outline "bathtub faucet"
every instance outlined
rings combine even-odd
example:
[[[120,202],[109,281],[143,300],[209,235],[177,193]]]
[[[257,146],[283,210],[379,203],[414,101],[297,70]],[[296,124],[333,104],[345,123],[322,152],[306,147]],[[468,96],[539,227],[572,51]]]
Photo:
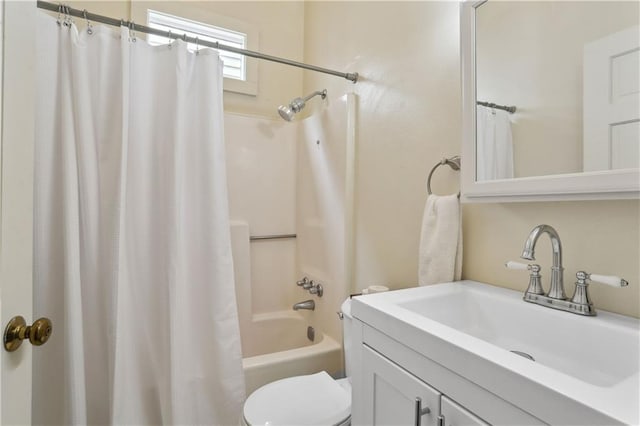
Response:
[[[307,301],[300,302],[293,305],[293,310],[296,311],[301,309],[308,310],[312,310],[312,312],[315,308],[315,302],[312,300],[305,300]]]

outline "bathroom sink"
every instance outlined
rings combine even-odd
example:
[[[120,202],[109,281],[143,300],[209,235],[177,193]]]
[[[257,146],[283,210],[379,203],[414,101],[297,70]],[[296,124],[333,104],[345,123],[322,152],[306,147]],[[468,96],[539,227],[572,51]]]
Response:
[[[600,311],[596,317],[586,317],[527,303],[522,300],[522,293],[473,281],[461,281],[358,297],[353,306],[354,317],[391,336],[452,370],[465,372],[464,377],[484,383],[488,379],[493,391],[508,400],[515,389],[525,388],[527,384],[540,385],[552,394],[605,414],[609,420],[638,425],[640,418],[640,320]],[[557,398],[548,400],[550,404],[557,403]],[[503,383],[499,382],[501,376],[505,378]],[[537,390],[534,397],[540,397]]]
[[[520,293],[495,291],[472,285],[447,286],[444,291],[437,291],[414,300],[398,303],[399,307],[406,309],[432,320],[509,351],[514,351],[531,356],[536,362],[597,386],[612,386],[638,373],[640,364],[639,341],[638,329],[632,327],[634,321],[626,321],[623,317],[602,313],[599,318],[587,318],[523,302]]]

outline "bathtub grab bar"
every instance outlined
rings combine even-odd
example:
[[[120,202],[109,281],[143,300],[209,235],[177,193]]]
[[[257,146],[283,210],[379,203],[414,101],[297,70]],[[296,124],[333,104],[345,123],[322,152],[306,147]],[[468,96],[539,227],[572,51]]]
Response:
[[[250,241],[270,240],[277,239],[286,239],[295,238],[298,236],[295,234],[278,234],[274,235],[254,236],[250,236]]]

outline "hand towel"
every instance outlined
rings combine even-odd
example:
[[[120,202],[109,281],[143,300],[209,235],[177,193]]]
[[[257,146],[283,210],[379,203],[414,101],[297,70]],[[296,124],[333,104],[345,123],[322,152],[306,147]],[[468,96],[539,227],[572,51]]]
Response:
[[[462,254],[462,237],[460,203],[457,195],[438,196],[433,194],[428,196],[424,212],[419,251],[419,286],[460,280],[461,276]]]
[[[514,178],[513,151],[511,124],[508,112],[503,110],[495,109],[483,106],[477,106],[477,153],[476,180],[481,181],[499,179]]]

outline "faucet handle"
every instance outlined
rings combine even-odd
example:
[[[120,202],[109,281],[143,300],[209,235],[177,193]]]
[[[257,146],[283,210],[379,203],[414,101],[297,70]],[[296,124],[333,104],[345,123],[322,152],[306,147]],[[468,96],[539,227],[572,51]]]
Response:
[[[531,271],[529,284],[527,289],[525,292],[525,297],[527,294],[534,295],[543,295],[544,291],[542,287],[540,271],[541,269],[540,265],[536,264],[526,264],[518,262],[513,261],[509,261],[505,263],[505,267],[509,269],[518,270],[527,270]]]
[[[576,282],[575,291],[571,301],[575,305],[578,312],[584,315],[597,315],[588,293],[588,280],[616,287],[623,287],[628,285],[627,281],[617,276],[613,276],[592,274],[582,271],[578,271],[576,274]]]
[[[309,293],[315,295],[319,296],[317,297],[322,297],[323,295],[323,286],[319,283],[314,283],[314,285],[309,289]]]
[[[512,261],[509,261],[505,263],[505,267],[508,269],[519,270],[528,270],[530,265],[524,263]]]
[[[605,275],[592,274],[588,274],[588,277],[591,281],[616,287],[624,287],[628,286],[628,281],[622,278],[617,276]]]
[[[508,269],[519,270],[527,270],[531,271],[532,275],[539,275],[539,272],[541,269],[540,265],[536,264],[526,264],[518,262],[513,261],[509,261],[505,263],[505,267]]]
[[[297,286],[302,286],[310,281],[308,279],[305,275],[302,279],[296,282]]]

